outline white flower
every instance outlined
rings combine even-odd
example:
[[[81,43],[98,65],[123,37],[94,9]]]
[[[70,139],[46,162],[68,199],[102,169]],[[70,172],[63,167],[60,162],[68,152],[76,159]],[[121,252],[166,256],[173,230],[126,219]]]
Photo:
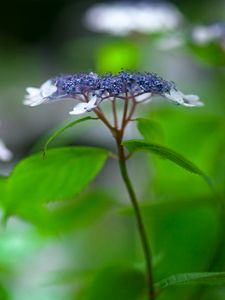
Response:
[[[97,96],[93,96],[93,98],[92,96],[89,102],[81,103],[79,103],[74,107],[72,111],[69,112],[69,114],[73,115],[77,115],[82,114],[86,112],[90,112],[92,110],[96,107],[97,107]]]
[[[144,1],[139,3],[131,2],[123,2],[104,4],[96,4],[88,10],[84,18],[84,21],[87,27],[92,31],[109,33],[113,35],[125,36],[134,31],[145,33],[153,33],[168,30],[173,30],[180,24],[183,19],[183,17],[174,5],[167,3],[149,3]]]
[[[5,161],[9,161],[12,159],[12,155],[13,156],[11,151],[5,146],[4,142],[0,139],[0,160]]]
[[[207,26],[197,26],[193,29],[192,34],[192,38],[195,43],[201,45],[205,45],[211,42],[215,41],[224,40],[225,38],[225,23],[221,22],[217,22],[219,23],[213,23]]]
[[[25,99],[23,103],[26,105],[33,106],[31,107],[39,105],[44,102],[47,102],[48,98],[49,97],[57,91],[57,87],[54,84],[53,85],[51,80],[49,80],[42,84],[40,88],[38,88],[28,87],[26,90],[28,94],[25,97]]]
[[[174,102],[181,105],[189,107],[199,106],[203,106],[204,105],[200,100],[199,102],[199,97],[196,95],[186,95],[184,94],[180,91],[175,89],[171,89],[170,92],[166,93],[164,93],[164,96],[173,102]]]

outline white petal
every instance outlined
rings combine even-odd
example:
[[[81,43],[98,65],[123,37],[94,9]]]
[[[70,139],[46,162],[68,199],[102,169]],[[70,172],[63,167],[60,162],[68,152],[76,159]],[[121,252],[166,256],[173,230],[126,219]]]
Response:
[[[12,155],[13,156],[11,151],[7,148],[2,140],[0,140],[0,160],[4,161],[8,161],[12,159]]]
[[[164,96],[169,99],[176,103],[181,105],[190,107],[197,106],[202,106],[204,105],[200,100],[199,102],[199,97],[196,95],[186,95],[182,93],[182,92],[178,90],[172,89],[169,93],[165,93]]]
[[[94,95],[88,103],[88,111],[90,109],[91,110],[96,107],[97,98],[96,94],[95,97]]]
[[[40,95],[38,96],[30,97],[26,97],[23,102],[23,104],[31,106],[31,107],[39,105],[44,102],[45,102],[45,98],[44,100]]]
[[[87,109],[88,105],[88,103],[80,103],[78,104],[74,107],[72,111],[69,112],[69,114],[74,115],[82,114],[88,111]]]
[[[89,112],[97,106],[96,104],[97,100],[97,96],[93,96],[89,102],[87,103],[80,103],[75,106],[71,112],[69,112],[69,114],[74,115],[82,114],[86,112]]]
[[[40,88],[40,90],[41,96],[45,98],[51,96],[53,93],[57,91],[57,87],[53,84],[52,85],[52,81],[50,80],[47,81],[43,84],[42,85]]]
[[[44,102],[42,98],[41,98],[38,100],[34,101],[30,102],[32,101],[29,102],[25,100],[24,103],[26,105],[28,105],[32,107],[37,106],[43,103]]]
[[[164,94],[166,98],[167,98],[179,104],[183,104],[183,96],[184,96],[182,92],[181,94],[181,92],[174,89],[173,89],[168,93],[166,93]]]
[[[39,105],[44,102],[47,102],[47,98],[53,94],[57,89],[57,87],[56,86],[52,84],[51,80],[47,80],[40,88],[41,89],[30,87],[29,86],[26,90],[28,94],[26,95],[24,101],[22,102],[26,105],[33,106],[31,107]]]
[[[137,96],[135,96],[135,101],[138,102],[144,102],[148,100],[152,100],[150,99],[152,95],[152,93],[145,93]]]
[[[198,101],[199,100],[199,96],[195,95],[185,95],[185,99],[189,100],[190,101]]]
[[[186,106],[190,107],[199,106],[203,106],[204,104],[203,102],[199,101],[199,97],[196,95],[184,95],[184,101],[183,105]]]
[[[26,88],[26,90],[29,95],[29,96],[33,96],[41,94],[40,93],[40,89],[38,88],[37,88],[30,87]]]

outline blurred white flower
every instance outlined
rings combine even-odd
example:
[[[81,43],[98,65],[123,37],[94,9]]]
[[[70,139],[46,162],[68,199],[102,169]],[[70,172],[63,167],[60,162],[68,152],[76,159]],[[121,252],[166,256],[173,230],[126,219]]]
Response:
[[[26,105],[32,106],[36,106],[42,103],[47,101],[50,96],[54,94],[57,90],[57,87],[53,84],[51,80],[49,80],[42,84],[40,88],[28,87],[26,90],[28,94],[28,95],[25,96],[25,99],[23,103]]]
[[[209,25],[205,26],[197,26],[193,29],[192,34],[192,40],[197,44],[201,45],[205,45],[214,41],[218,41],[221,42],[222,47],[223,46],[225,42],[225,23],[223,22],[216,22],[218,23],[213,23]]]
[[[7,148],[3,141],[0,138],[0,160],[2,161],[6,161],[6,162],[11,160],[13,155],[11,151]]]
[[[97,4],[91,7],[86,13],[84,19],[85,24],[90,30],[98,32],[105,32],[114,35],[125,36],[132,32],[151,33],[155,33],[163,31],[173,30],[179,26],[183,20],[183,16],[175,6],[170,3],[162,2],[154,3],[156,2],[147,2],[143,1],[141,2],[120,2],[105,4]]]

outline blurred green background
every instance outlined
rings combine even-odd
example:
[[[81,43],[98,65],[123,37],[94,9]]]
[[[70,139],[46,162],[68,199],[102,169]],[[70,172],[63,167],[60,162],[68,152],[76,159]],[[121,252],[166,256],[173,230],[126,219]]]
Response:
[[[198,94],[206,106],[199,108],[190,108],[174,106],[164,100],[156,99],[151,103],[139,108],[137,115],[153,119],[160,128],[160,133],[152,132],[152,139],[163,143],[187,157],[213,178],[217,191],[217,196],[209,189],[202,179],[186,172],[171,163],[153,156],[139,154],[129,162],[129,170],[139,197],[154,256],[154,274],[156,281],[177,273],[212,271],[225,271],[225,235],[224,231],[225,217],[221,208],[224,202],[225,156],[225,52],[217,43],[204,46],[191,45],[187,40],[181,47],[165,50],[158,47],[159,36],[148,34],[133,34],[119,37],[89,31],[84,24],[83,17],[88,8],[97,1],[51,0],[15,0],[1,2],[0,19],[0,136],[14,153],[14,160],[9,163],[0,162],[0,171],[3,176],[9,174],[15,164],[30,153],[40,151],[51,131],[70,119],[68,112],[73,105],[70,101],[30,108],[22,105],[26,86],[39,86],[49,78],[58,74],[95,71],[99,73],[126,69],[155,72],[164,78],[175,82],[184,93]],[[30,203],[25,215],[10,218],[6,228],[2,228],[0,234],[0,300],[52,300],[86,300],[117,299],[142,300],[144,262],[133,214],[115,161],[110,160],[95,181],[87,190],[54,217],[54,222],[36,217],[29,221],[29,217],[37,213]],[[209,1],[179,0],[173,2],[184,15],[185,23],[178,30],[185,39],[192,26],[225,19],[225,1],[213,0]],[[68,130],[51,146],[74,145],[92,145],[114,150],[113,142],[110,135],[102,125],[88,123]],[[160,300],[180,299],[189,300],[225,300],[225,288],[221,286],[212,287],[192,286],[168,288],[158,296]],[[126,134],[128,138],[139,136],[133,123]]]

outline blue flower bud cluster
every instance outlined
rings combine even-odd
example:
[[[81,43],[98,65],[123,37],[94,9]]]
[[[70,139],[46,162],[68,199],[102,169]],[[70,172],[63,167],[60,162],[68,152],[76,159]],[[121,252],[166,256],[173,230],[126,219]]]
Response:
[[[77,94],[88,95],[92,94],[93,96],[95,95],[101,98],[116,97],[123,97],[126,95],[131,96],[135,96],[140,94],[149,93],[161,95],[170,91],[174,87],[174,83],[165,80],[153,73],[148,73],[130,72],[122,71],[116,75],[112,74],[100,75],[93,73],[85,73],[70,75],[64,75],[56,77],[51,80],[53,84],[57,87],[57,91],[52,95],[53,98],[60,97],[76,97]]]

